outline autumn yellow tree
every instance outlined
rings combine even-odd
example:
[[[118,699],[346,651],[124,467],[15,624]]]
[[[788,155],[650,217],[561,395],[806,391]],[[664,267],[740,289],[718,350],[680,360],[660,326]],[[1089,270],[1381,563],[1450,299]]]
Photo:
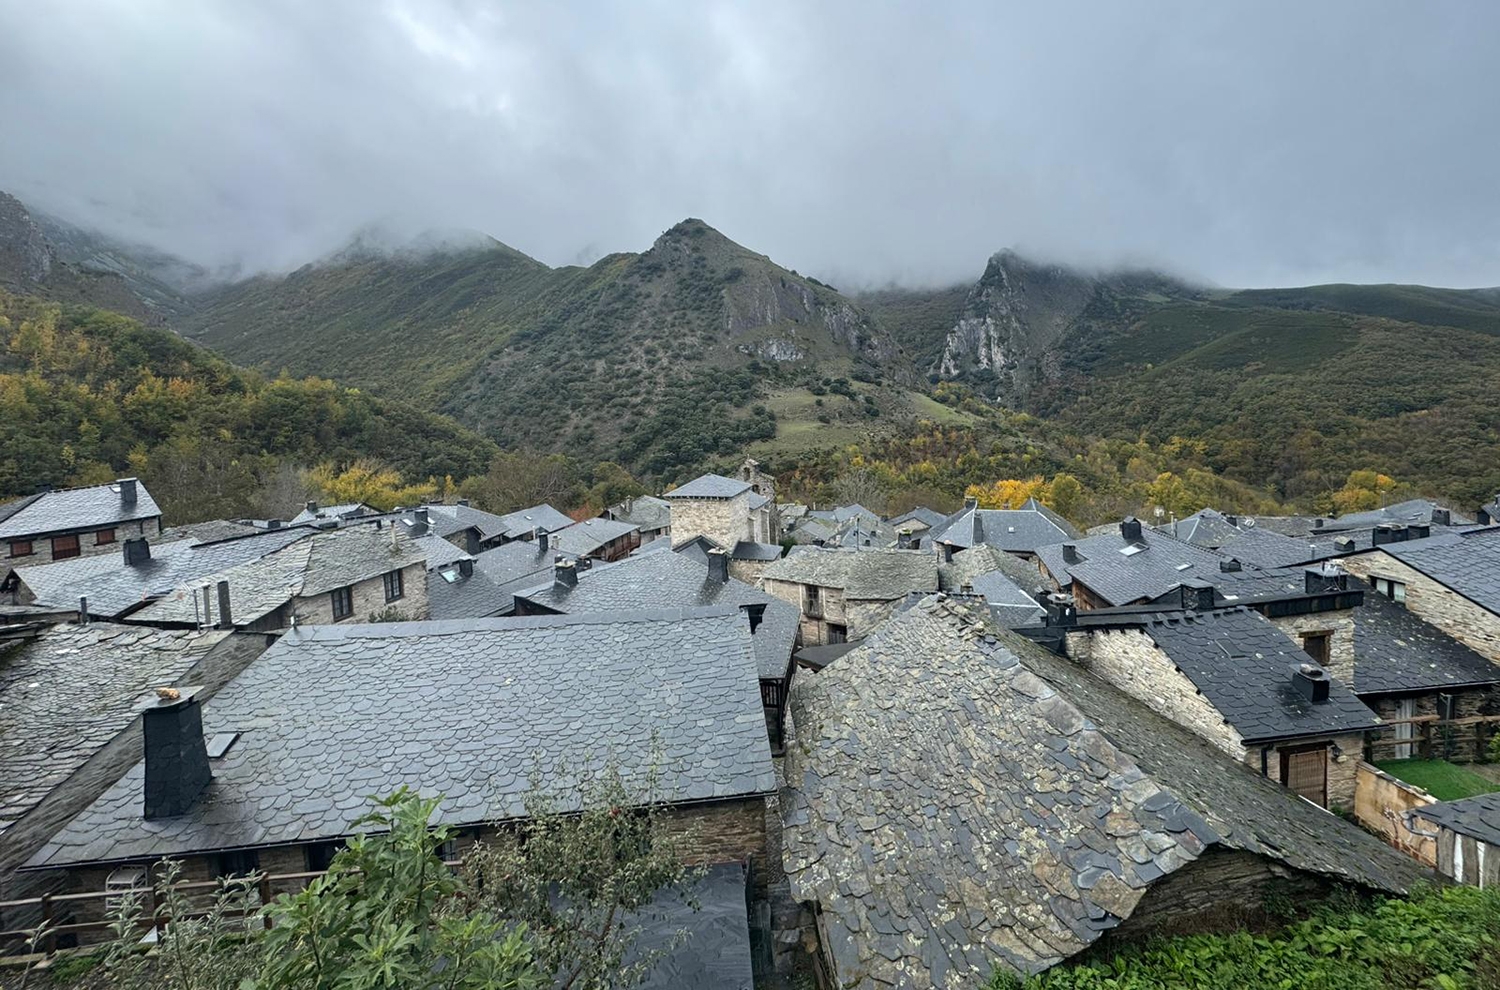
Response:
[[[407,484],[398,471],[371,459],[360,458],[341,470],[334,463],[326,462],[309,471],[308,480],[328,504],[338,504],[362,502],[384,511],[399,505],[411,505],[435,499],[442,491],[434,478],[422,483]]]
[[[1000,479],[988,485],[970,485],[965,491],[965,497],[976,499],[980,508],[991,509],[1011,509],[1018,508],[1028,500],[1034,498],[1041,498],[1046,492],[1046,482],[1040,475],[1027,479]]]
[[[1397,487],[1396,479],[1373,470],[1357,470],[1350,473],[1343,488],[1331,494],[1333,510],[1336,514],[1364,511],[1378,508],[1386,502]]]

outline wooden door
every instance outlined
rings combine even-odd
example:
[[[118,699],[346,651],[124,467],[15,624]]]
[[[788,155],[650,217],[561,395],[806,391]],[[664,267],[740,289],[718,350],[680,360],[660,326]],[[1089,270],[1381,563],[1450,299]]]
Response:
[[[1414,733],[1414,725],[1409,720],[1415,718],[1415,698],[1407,697],[1398,700],[1396,709],[1395,718],[1399,722],[1394,727],[1394,735],[1397,740],[1412,740]],[[1410,759],[1413,755],[1413,746],[1407,741],[1394,747],[1394,759]]]
[[[1326,745],[1314,746],[1280,750],[1282,784],[1321,807],[1327,807],[1327,761],[1328,753]]]

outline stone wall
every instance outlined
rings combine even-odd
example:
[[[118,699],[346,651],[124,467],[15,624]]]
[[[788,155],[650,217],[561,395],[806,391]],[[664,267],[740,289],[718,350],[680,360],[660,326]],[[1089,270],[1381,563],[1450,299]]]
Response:
[[[122,544],[127,539],[141,537],[154,538],[159,532],[159,521],[157,517],[146,520],[134,520],[118,523],[111,527],[99,527],[78,534],[79,555],[84,557],[112,553],[123,556]],[[10,557],[10,547],[13,541],[0,541],[0,565],[11,567],[31,567],[53,562],[52,537],[43,537],[32,540],[32,554],[16,557]],[[114,541],[101,544],[97,542],[99,532],[113,529]]]
[[[735,579],[751,585],[759,585],[762,573],[770,562],[761,560],[731,560],[728,565],[729,576]]]
[[[671,525],[673,545],[679,545],[702,534],[726,549],[731,549],[739,540],[756,539],[749,504],[750,493],[748,491],[729,499],[671,499]]]
[[[1358,823],[1366,829],[1382,837],[1388,844],[1428,866],[1436,866],[1436,844],[1433,838],[1411,830],[1408,826],[1407,813],[1413,809],[1435,803],[1436,799],[1426,792],[1405,783],[1361,760],[1356,767],[1356,787],[1353,808]]]
[[[691,865],[708,865],[749,859],[752,864],[752,882],[759,896],[765,896],[769,869],[766,800],[763,796],[735,800],[666,808],[659,820],[664,833],[677,843],[681,860]]]
[[[856,632],[854,618],[846,613],[846,605],[842,589],[819,587],[820,610],[818,615],[808,616],[806,609],[806,593],[808,586],[795,582],[762,579],[761,586],[768,594],[795,605],[800,613],[798,641],[801,646],[825,645],[829,642],[828,627],[830,623],[847,627],[846,639],[861,638],[866,632]],[[859,620],[867,623],[871,616],[861,612]],[[858,610],[860,603],[850,606]],[[883,621],[888,611],[878,619]]]
[[[1341,562],[1347,570],[1367,581],[1374,575],[1406,584],[1405,605],[1411,612],[1474,650],[1493,662],[1500,664],[1500,617],[1380,550],[1343,558]]]
[[[1326,668],[1330,676],[1352,689],[1354,685],[1355,654],[1353,610],[1345,609],[1302,615],[1269,618],[1268,620],[1300,647],[1303,635],[1311,633],[1330,633],[1329,658]]]
[[[1281,752],[1285,749],[1296,749],[1318,745],[1330,747],[1327,763],[1327,786],[1328,807],[1336,809],[1351,809],[1355,803],[1357,768],[1363,756],[1364,735],[1356,733],[1322,738],[1311,738],[1270,744],[1265,756],[1265,776],[1274,781],[1281,783]],[[1253,744],[1245,751],[1243,762],[1258,773],[1262,771],[1262,745]]]
[[[1070,658],[1165,717],[1183,726],[1211,743],[1236,760],[1244,759],[1245,748],[1239,735],[1144,631],[1131,629],[1071,633],[1067,634],[1067,651]]]
[[[387,603],[382,575],[353,584],[353,612],[349,617],[338,621],[354,623],[369,622],[370,616],[390,607],[395,607],[411,620],[427,619],[429,615],[425,567],[424,563],[418,562],[402,568],[404,595],[400,600]],[[297,624],[330,624],[334,622],[331,593],[325,593],[295,600],[292,606]]]

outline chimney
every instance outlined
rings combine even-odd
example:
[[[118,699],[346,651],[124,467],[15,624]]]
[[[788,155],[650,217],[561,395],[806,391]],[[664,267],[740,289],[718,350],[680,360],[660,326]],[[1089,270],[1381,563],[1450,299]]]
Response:
[[[1348,574],[1333,564],[1307,568],[1304,573],[1304,585],[1305,593],[1311,595],[1336,593],[1348,590]]]
[[[950,544],[940,544],[940,550],[943,563],[947,564],[952,562],[954,554],[954,547]]]
[[[414,517],[418,526],[425,528],[430,524],[430,514],[428,508],[424,506],[414,510]]]
[[[1069,543],[1065,543],[1062,547],[1062,555],[1065,563],[1078,563],[1081,559],[1075,544]]]
[[[709,577],[711,582],[722,584],[727,583],[728,577],[728,556],[726,552],[715,547],[707,552]]]
[[[1242,563],[1233,557],[1220,561],[1219,566],[1221,572],[1237,572],[1242,571]]]
[[[1372,530],[1372,546],[1379,546],[1404,541],[1405,535],[1405,528],[1389,524],[1380,524]]]
[[[1120,532],[1122,537],[1127,541],[1136,542],[1141,539],[1142,531],[1140,521],[1132,516],[1127,516],[1120,524]]]
[[[1046,624],[1052,626],[1071,626],[1076,624],[1076,605],[1072,596],[1059,592],[1053,592],[1046,596],[1043,603],[1046,614]]]
[[[266,528],[269,530],[279,530],[283,524],[282,520],[272,518],[274,519],[268,519]]]
[[[1227,523],[1232,526],[1238,527],[1239,523],[1239,518],[1235,515],[1225,515],[1224,517]]]
[[[545,554],[549,548],[549,532],[544,528],[538,527],[535,531],[535,537],[538,548],[538,555]]]
[[[576,567],[579,572],[590,570],[593,565],[593,558],[588,556],[576,558],[575,563]]]
[[[1445,508],[1433,508],[1431,516],[1431,524],[1436,525],[1447,526],[1451,525],[1451,511]]]
[[[576,565],[572,561],[564,560],[557,560],[554,567],[554,588],[569,589],[576,587],[578,578]]]
[[[1351,537],[1345,536],[1335,539],[1334,544],[1335,551],[1341,553],[1348,553],[1353,552],[1356,548],[1356,541]]]
[[[310,500],[305,503],[305,511],[311,515],[316,515],[319,507],[317,501],[313,500]]]
[[[137,537],[125,540],[122,545],[123,561],[126,566],[138,566],[150,560],[151,558],[149,543],[145,537]]]
[[[1412,540],[1424,539],[1431,536],[1431,526],[1427,524],[1414,523],[1410,524],[1406,527],[1406,540]]]
[[[1325,520],[1320,517],[1314,519],[1313,527],[1316,529],[1320,529],[1324,527]]]
[[[221,579],[217,584],[217,592],[219,615],[218,629],[233,630],[229,582]]]
[[[119,491],[121,505],[127,507],[134,506],[137,501],[137,495],[138,483],[136,478],[121,478],[116,481]]]
[[[1183,609],[1201,612],[1211,611],[1215,606],[1215,590],[1212,585],[1200,580],[1195,579],[1181,583],[1180,587],[1181,601]]]
[[[87,597],[80,596],[79,600],[78,619],[79,625],[88,625],[90,619],[88,609],[88,601]]]
[[[465,548],[466,552],[472,555],[480,552],[481,537],[476,528],[471,527],[465,531]]]
[[[1291,678],[1293,686],[1300,695],[1312,703],[1326,703],[1329,697],[1330,681],[1327,671],[1313,663],[1302,663],[1291,668]]]
[[[158,689],[158,696],[142,713],[144,743],[143,750],[145,770],[144,817],[149,820],[174,817],[186,813],[212,778],[203,733],[200,704],[195,698],[196,688],[172,689]]]
[[[467,557],[458,559],[458,572],[461,578],[466,579],[472,577],[474,568],[474,559]]]
[[[966,596],[974,594],[972,583],[966,581],[961,584],[959,591],[960,594]]]
[[[1487,508],[1482,506],[1476,512],[1476,523],[1480,525],[1490,525],[1493,520]]]
[[[740,606],[741,610],[745,612],[749,621],[750,633],[754,634],[762,622],[765,610],[767,606],[766,603],[748,603]]]

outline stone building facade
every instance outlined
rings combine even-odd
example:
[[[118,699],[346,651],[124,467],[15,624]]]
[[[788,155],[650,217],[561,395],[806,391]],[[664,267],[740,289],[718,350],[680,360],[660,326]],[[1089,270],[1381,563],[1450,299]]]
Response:
[[[1351,689],[1355,688],[1355,627],[1352,610],[1345,609],[1301,615],[1283,616],[1268,616],[1269,621],[1295,643],[1299,644],[1320,662],[1330,675]],[[1317,655],[1317,638],[1326,637],[1327,657]]]
[[[122,552],[122,545],[126,540],[141,537],[155,537],[160,531],[160,517],[148,520],[137,519],[118,522],[95,529],[20,540],[6,541],[0,566],[37,566],[68,558]]]
[[[388,608],[397,609],[408,620],[426,620],[429,616],[426,563],[418,562],[399,569],[402,595],[396,599],[388,599],[385,574],[347,585],[353,607],[349,615],[335,618],[335,591],[295,598],[292,606],[296,624],[330,624],[336,622],[364,623]]]
[[[1500,616],[1379,549],[1343,558],[1340,563],[1350,572],[1371,583],[1378,579],[1401,584],[1405,607],[1417,616],[1495,663],[1500,664]]]

